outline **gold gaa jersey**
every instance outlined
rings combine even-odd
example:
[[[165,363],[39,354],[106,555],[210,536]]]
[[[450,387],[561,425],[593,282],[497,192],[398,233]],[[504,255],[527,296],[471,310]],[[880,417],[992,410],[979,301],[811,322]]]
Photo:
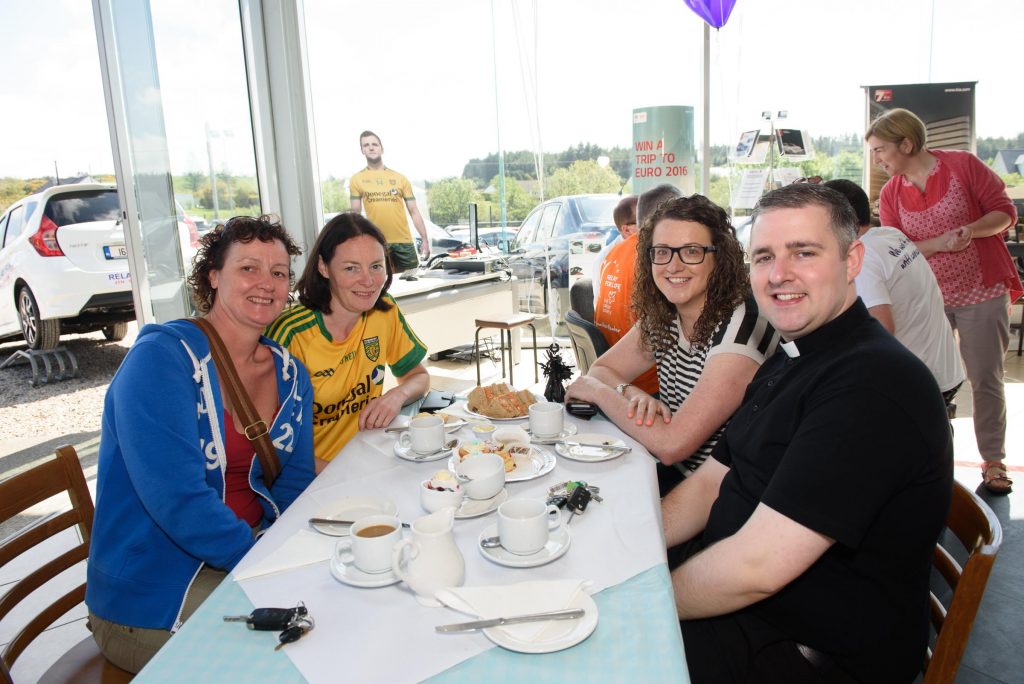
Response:
[[[358,430],[358,415],[371,399],[381,396],[386,362],[396,377],[402,377],[420,363],[426,354],[425,346],[408,326],[397,305],[389,295],[383,298],[393,307],[387,312],[372,310],[363,314],[345,340],[333,341],[325,326],[321,313],[298,304],[286,310],[267,328],[267,336],[284,346],[304,364],[310,374],[314,391],[313,414],[314,451],[317,458],[331,461]]]
[[[413,243],[413,239],[406,216],[406,201],[415,200],[411,185],[405,176],[388,168],[376,169],[365,168],[352,176],[350,180],[350,198],[361,200],[367,218],[381,230],[389,244]]]

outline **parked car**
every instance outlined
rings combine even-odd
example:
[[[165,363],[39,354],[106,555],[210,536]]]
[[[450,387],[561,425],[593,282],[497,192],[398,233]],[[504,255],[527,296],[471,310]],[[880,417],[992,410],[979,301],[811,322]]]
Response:
[[[567,300],[570,277],[593,276],[585,268],[606,245],[610,244],[618,234],[614,224],[613,210],[622,197],[615,194],[593,194],[557,197],[537,206],[522,223],[510,247],[508,260],[513,273],[521,282],[519,289],[519,309],[533,313],[544,313],[548,311],[547,273],[560,299]]]
[[[460,249],[466,244],[462,239],[453,235],[447,230],[438,226],[425,218],[424,221],[430,243],[431,251],[431,255],[434,255]],[[418,232],[414,228],[412,229],[417,250],[419,251],[422,240]]]
[[[503,252],[507,252],[518,230],[518,226],[495,227],[490,226],[478,228],[478,238],[481,247],[487,246],[496,247]],[[469,226],[464,224],[455,224],[444,228],[448,233],[470,245]]]
[[[108,340],[122,339],[127,331],[127,322],[135,319],[125,242],[117,193],[113,187],[97,184],[78,184],[52,187],[14,203],[0,219],[0,339],[22,336],[32,349],[48,349],[56,347],[62,332],[85,332],[102,329]]]

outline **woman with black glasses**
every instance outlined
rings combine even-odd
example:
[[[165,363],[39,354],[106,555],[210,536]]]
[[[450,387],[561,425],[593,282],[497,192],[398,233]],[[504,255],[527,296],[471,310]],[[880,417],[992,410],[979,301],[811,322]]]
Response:
[[[733,412],[740,406],[745,388],[767,355],[775,351],[779,335],[759,314],[751,295],[742,250],[726,212],[701,195],[667,201],[641,226],[637,255],[636,280],[632,305],[638,323],[567,390],[567,399],[596,403],[607,417],[660,460],[659,483],[663,495],[704,462]],[[630,384],[630,380],[655,363],[660,387],[657,399]]]

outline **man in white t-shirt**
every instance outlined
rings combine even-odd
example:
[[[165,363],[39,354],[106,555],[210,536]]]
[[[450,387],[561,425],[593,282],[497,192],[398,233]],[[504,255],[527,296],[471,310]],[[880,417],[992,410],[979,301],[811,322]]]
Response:
[[[890,227],[870,227],[869,201],[863,190],[851,181],[837,178],[824,184],[846,196],[856,212],[860,226],[859,238],[865,247],[864,263],[856,281],[856,291],[871,314],[906,347],[925,363],[932,372],[948,404],[965,378],[952,329],[944,312],[943,301],[934,275],[926,260],[910,238],[897,229]]]

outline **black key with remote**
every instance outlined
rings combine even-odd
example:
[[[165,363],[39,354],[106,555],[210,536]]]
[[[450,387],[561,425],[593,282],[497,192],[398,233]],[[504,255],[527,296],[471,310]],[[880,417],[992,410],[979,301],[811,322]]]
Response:
[[[584,486],[579,486],[574,488],[566,504],[567,509],[571,512],[566,524],[568,525],[576,514],[582,514],[591,500],[592,496],[591,492]]]
[[[304,605],[300,604],[292,608],[256,608],[247,616],[224,616],[224,622],[245,622],[248,629],[263,631],[281,631],[287,629],[296,619],[307,615],[307,610]]]

